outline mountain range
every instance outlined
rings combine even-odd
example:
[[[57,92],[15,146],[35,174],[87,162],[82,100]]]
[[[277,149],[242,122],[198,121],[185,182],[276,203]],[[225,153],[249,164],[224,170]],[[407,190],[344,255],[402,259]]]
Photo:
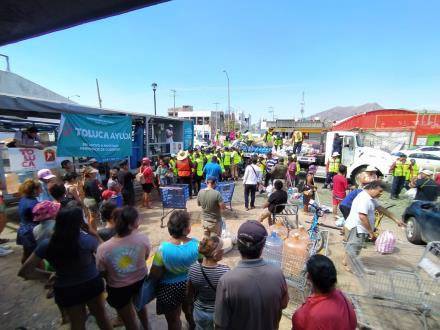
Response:
[[[311,118],[318,117],[322,120],[335,121],[341,120],[354,115],[363,113],[368,112],[374,110],[383,109],[383,107],[377,103],[368,103],[358,106],[337,106],[327,110],[317,113],[310,117]]]

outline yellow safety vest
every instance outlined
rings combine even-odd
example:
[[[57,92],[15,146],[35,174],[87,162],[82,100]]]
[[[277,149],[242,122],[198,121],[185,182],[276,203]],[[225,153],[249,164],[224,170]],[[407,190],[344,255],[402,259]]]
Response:
[[[175,176],[176,175],[177,177],[178,171],[178,170],[176,166],[176,162],[172,159],[170,159],[169,163],[172,170]]]
[[[294,134],[294,140],[295,144],[297,142],[301,142],[303,139],[302,132],[300,131],[295,131]]]
[[[414,164],[412,167],[412,170],[409,169],[410,165],[411,164],[409,164],[406,171],[405,175],[405,179],[408,181],[412,179],[418,175],[419,171],[419,169],[418,164]]]
[[[327,170],[331,173],[338,173],[339,169],[340,162],[339,158],[333,159],[335,158],[331,158],[329,161],[329,170]]]
[[[206,154],[205,156],[208,164],[209,163],[210,163],[212,159],[213,155],[211,154]]]
[[[203,173],[204,161],[202,156],[198,156],[200,157],[195,158],[196,168],[196,172],[197,176],[203,176]]]
[[[241,154],[240,156],[239,152],[235,151],[232,153],[233,161],[234,165],[239,164],[241,161]]]
[[[278,138],[278,136],[275,140],[275,145],[280,146],[284,143],[283,142],[282,138]]]
[[[272,142],[273,138],[273,135],[271,133],[267,133],[266,136],[266,142]]]
[[[298,161],[296,163],[296,174],[298,174],[299,173],[301,169],[300,170],[300,165]]]
[[[231,152],[229,151],[225,151],[224,153],[223,160],[223,164],[226,166],[230,166],[231,164]]]
[[[223,142],[223,146],[225,147],[229,147],[230,145],[230,141],[226,140]]]
[[[397,177],[406,176],[406,172],[408,171],[409,164],[407,163],[403,163],[403,162],[398,160],[395,164],[397,164],[396,165],[393,172],[393,176]]]

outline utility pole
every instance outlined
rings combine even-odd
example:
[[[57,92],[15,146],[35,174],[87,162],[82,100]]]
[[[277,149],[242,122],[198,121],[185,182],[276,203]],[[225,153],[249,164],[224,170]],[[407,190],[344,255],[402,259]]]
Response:
[[[226,70],[223,70],[224,74],[225,73],[227,80],[228,99],[228,128],[230,131],[230,117],[231,113],[230,100],[230,83],[229,76]],[[234,127],[235,129],[235,125],[234,123]]]
[[[99,107],[102,108],[102,101],[100,93],[99,83],[97,78],[96,77],[96,81],[97,93],[98,97]]]
[[[215,106],[215,130],[217,133],[218,125],[218,108],[219,102],[215,102],[213,103]]]
[[[304,94],[305,94],[303,90],[302,95],[302,100],[300,104],[301,108],[300,111],[301,115],[301,119],[304,119],[304,113],[305,109],[304,111],[305,103]]]
[[[272,121],[274,122],[275,121],[274,116],[275,118],[274,113],[274,107],[270,106],[272,107],[267,108],[270,110],[267,112],[272,113]]]
[[[154,113],[156,117],[156,95],[157,85],[158,87],[157,82],[156,84],[155,82],[151,84],[152,90],[153,88],[154,102]]]
[[[176,91],[175,89],[171,89],[173,90],[169,90],[173,93],[173,116],[175,115],[176,105],[176,101],[175,103],[176,97]],[[177,114],[176,115],[177,117]]]

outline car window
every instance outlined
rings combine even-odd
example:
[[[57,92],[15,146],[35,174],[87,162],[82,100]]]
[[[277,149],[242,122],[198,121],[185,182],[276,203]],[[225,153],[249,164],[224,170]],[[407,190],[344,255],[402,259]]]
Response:
[[[411,154],[407,157],[410,158],[423,158],[421,159],[426,158],[426,154],[416,153],[412,154]]]
[[[422,151],[440,151],[440,147],[423,147],[419,149]]]
[[[425,154],[425,158],[427,159],[434,160],[440,160],[440,157],[435,155],[429,154]]]

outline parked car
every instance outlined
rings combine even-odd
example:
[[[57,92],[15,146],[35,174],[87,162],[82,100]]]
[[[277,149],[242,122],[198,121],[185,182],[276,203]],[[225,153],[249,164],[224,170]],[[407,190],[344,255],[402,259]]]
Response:
[[[433,241],[440,241],[440,203],[436,202],[418,201],[414,201],[411,205],[407,207],[403,215],[403,221],[407,224],[406,231],[406,235],[409,242],[416,244],[427,243]]]

